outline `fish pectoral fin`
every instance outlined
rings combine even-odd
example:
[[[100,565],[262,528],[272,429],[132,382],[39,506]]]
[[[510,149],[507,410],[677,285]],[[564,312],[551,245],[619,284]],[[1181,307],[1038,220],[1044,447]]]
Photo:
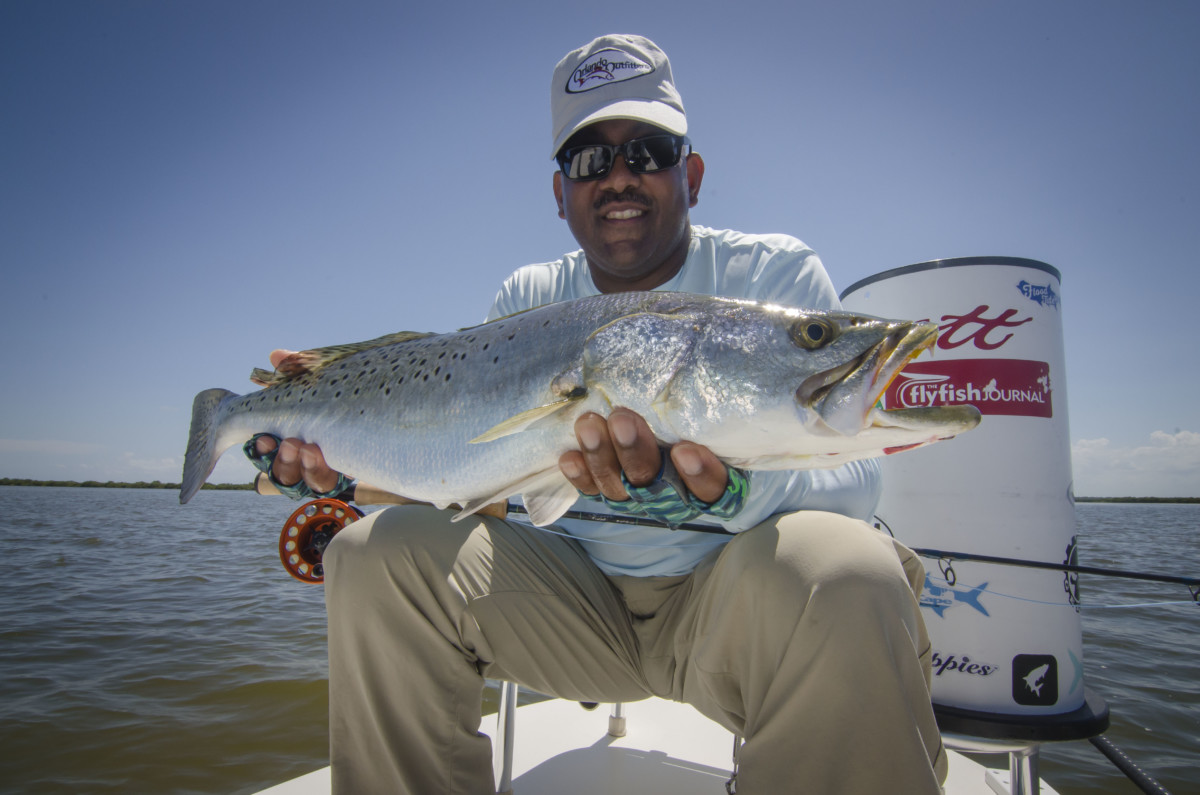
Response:
[[[582,399],[585,395],[577,395],[524,411],[499,423],[478,436],[470,440],[472,444],[488,442],[510,435],[527,430],[542,421],[554,416],[564,409],[573,405]]]
[[[252,372],[251,379],[254,383],[265,386],[281,383],[309,372],[317,371],[347,356],[371,349],[431,336],[430,332],[399,331],[366,341],[336,345],[296,352],[284,358],[273,372],[257,368]]]

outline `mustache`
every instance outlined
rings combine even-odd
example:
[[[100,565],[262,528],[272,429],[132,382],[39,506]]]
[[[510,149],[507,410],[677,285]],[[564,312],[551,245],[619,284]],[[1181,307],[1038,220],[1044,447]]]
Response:
[[[652,205],[651,200],[646,196],[631,189],[627,189],[618,194],[611,191],[606,192],[600,195],[593,204],[593,210],[599,210],[608,204],[618,202],[640,204],[648,208]]]

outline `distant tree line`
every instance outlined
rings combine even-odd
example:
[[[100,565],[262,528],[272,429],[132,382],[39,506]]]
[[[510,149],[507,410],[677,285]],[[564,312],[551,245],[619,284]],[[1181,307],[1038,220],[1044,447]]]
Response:
[[[102,482],[93,480],[83,481],[60,481],[19,478],[0,478],[0,486],[70,487],[137,489],[167,489],[176,490],[180,489],[180,483],[166,483],[158,481],[119,482],[111,481]],[[253,490],[253,483],[235,484],[215,484],[205,483],[202,488],[209,490]]]
[[[1200,503],[1200,497],[1181,497],[1169,498],[1147,497],[1127,497],[1076,497],[1076,502],[1093,503],[1145,503],[1149,504],[1164,503],[1178,503],[1191,504]]]

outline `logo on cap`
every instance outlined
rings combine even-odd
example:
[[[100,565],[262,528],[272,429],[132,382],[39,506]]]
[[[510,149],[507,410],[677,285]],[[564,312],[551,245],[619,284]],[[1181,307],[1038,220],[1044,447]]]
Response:
[[[573,72],[567,83],[566,89],[568,93],[579,93],[604,86],[652,73],[655,69],[650,65],[625,52],[614,49],[605,49],[591,55]]]

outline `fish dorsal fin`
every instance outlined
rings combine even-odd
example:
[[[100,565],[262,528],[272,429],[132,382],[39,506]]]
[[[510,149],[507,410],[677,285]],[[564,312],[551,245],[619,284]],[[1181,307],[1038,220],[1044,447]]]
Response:
[[[335,345],[293,353],[281,361],[274,372],[258,368],[252,370],[251,379],[254,383],[265,386],[281,383],[309,372],[317,371],[342,358],[371,349],[433,336],[430,332],[399,331],[361,342]]]

